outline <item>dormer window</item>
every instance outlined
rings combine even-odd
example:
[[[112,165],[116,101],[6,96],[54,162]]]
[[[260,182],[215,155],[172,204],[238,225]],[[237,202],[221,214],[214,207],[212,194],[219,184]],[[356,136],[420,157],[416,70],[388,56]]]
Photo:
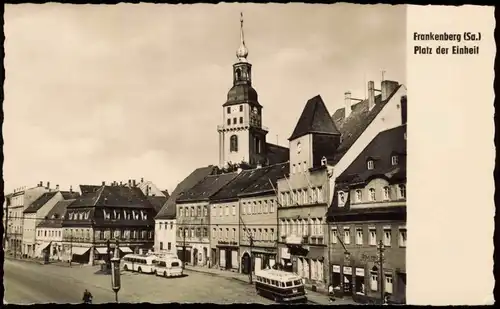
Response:
[[[341,207],[345,205],[346,200],[346,196],[345,192],[339,192],[339,207]]]
[[[398,165],[399,161],[398,160],[398,156],[394,155],[391,157],[391,163],[393,166]]]
[[[362,200],[362,191],[358,189],[357,191],[356,189],[356,200],[357,202],[361,202]]]
[[[369,170],[373,170],[374,168],[374,161],[370,159],[370,160],[367,161],[367,169]]]
[[[384,200],[389,200],[390,198],[390,188],[387,186],[383,188],[384,192],[383,190],[384,194]]]
[[[400,185],[399,186],[399,194],[401,199],[405,199],[406,197],[406,186],[402,184]]]
[[[370,196],[370,201],[376,201],[376,193],[374,188],[370,188],[369,190]]]

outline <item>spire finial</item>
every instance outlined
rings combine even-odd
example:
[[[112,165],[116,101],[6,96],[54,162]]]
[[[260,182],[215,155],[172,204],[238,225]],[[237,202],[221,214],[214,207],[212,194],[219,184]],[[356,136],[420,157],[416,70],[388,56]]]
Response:
[[[245,62],[247,61],[246,58],[248,55],[248,50],[246,47],[244,39],[243,22],[243,14],[244,13],[240,12],[240,46],[238,49],[236,54],[239,61],[241,62]]]

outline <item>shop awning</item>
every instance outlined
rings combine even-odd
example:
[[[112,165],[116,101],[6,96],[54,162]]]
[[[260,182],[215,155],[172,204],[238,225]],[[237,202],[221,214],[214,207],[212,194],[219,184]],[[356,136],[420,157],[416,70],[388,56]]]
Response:
[[[107,254],[107,248],[105,247],[98,247],[94,249],[96,250],[98,254]]]
[[[35,257],[41,257],[44,249],[45,249],[49,246],[51,242],[44,242],[40,244],[38,244],[36,245],[35,250]]]
[[[133,253],[133,251],[128,247],[119,247],[120,250],[124,253]]]
[[[71,251],[73,255],[83,255],[89,251],[91,249],[87,247],[72,247]]]

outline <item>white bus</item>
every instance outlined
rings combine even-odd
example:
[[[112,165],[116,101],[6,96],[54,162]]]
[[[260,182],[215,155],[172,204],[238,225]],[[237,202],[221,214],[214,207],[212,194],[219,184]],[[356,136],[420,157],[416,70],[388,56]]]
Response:
[[[305,288],[302,279],[298,275],[280,270],[271,269],[267,269],[256,272],[256,277],[255,286],[258,294],[272,299],[277,302],[306,302],[307,298],[305,294]]]
[[[176,257],[168,256],[167,257],[161,258],[155,261],[155,273],[157,276],[172,277],[179,277],[183,275],[182,263],[181,260]]]
[[[155,270],[154,263],[158,258],[153,255],[149,255],[127,254],[122,259],[123,269],[126,271],[136,271],[140,273],[148,273],[152,274]]]

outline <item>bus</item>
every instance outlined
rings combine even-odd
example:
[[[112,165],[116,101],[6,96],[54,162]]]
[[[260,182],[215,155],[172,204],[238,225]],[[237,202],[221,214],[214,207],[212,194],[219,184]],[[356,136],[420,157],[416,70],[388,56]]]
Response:
[[[270,298],[279,303],[282,302],[307,302],[307,298],[305,294],[305,288],[301,277],[295,274],[279,270],[271,269],[267,269],[256,272],[256,276],[255,285],[257,293],[262,296]]]
[[[126,271],[136,271],[140,273],[147,273],[152,274],[155,270],[154,263],[158,258],[153,255],[149,255],[127,254],[122,259],[123,269]]]
[[[181,260],[176,257],[168,256],[166,256],[155,261],[155,273],[157,276],[170,277],[179,277],[183,275],[182,263]]]

